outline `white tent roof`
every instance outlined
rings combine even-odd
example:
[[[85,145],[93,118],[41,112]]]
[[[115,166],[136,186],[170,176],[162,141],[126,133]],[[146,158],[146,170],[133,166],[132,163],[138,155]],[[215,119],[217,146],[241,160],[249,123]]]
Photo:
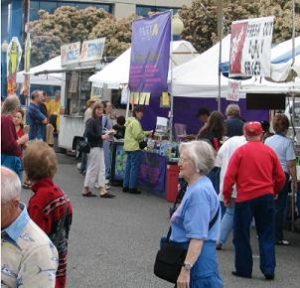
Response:
[[[193,59],[175,68],[173,72],[172,93],[175,96],[198,97],[216,97],[216,86],[218,90],[218,77],[219,55],[219,43],[218,43]],[[222,41],[222,62],[229,60],[230,46],[230,35],[227,35]],[[222,95],[227,94],[228,79],[222,75],[221,80]]]
[[[42,64],[31,68],[29,73],[30,75],[30,83],[32,84],[43,85],[48,85],[61,86],[64,80],[64,76],[63,73],[50,73],[35,75],[33,74],[40,72],[49,71],[60,70],[62,69],[61,64],[61,56],[56,56],[58,57],[53,58]],[[24,75],[25,71],[24,70],[17,73],[17,83],[23,83],[24,81]]]
[[[104,69],[91,76],[88,81],[92,82],[95,86],[103,87],[103,85],[107,85],[108,88],[113,89],[118,89],[123,84],[127,84],[129,81],[129,72],[130,62],[131,48],[128,49],[116,59],[105,67]],[[175,67],[184,63],[195,57],[197,52],[190,42],[184,41],[174,41],[172,48],[173,52],[171,56],[173,63]]]
[[[292,39],[286,41],[279,44],[272,48],[271,55],[272,62],[271,67],[271,76],[272,80],[277,81],[285,81],[288,77],[291,71],[294,70],[300,77],[300,36],[295,38],[295,51],[296,53],[295,62],[292,68]]]
[[[215,98],[218,94],[218,78],[219,56],[219,42],[217,44],[188,62],[175,68],[173,73],[172,94],[174,96]],[[268,81],[264,79],[261,81],[257,78],[253,77],[252,79],[242,81],[242,92],[252,92],[271,93],[300,92],[300,85],[297,80],[295,84],[290,82],[288,83],[276,83]],[[285,51],[290,51],[291,43],[289,40],[278,45],[272,49],[271,55],[272,60],[282,56]],[[222,58],[221,62],[228,62],[230,53],[230,35],[227,35],[222,41]],[[229,79],[222,75],[221,78],[221,97],[225,97],[228,93],[228,83]],[[271,68],[275,74],[274,69],[281,71],[277,65],[283,65],[281,64],[272,64]],[[300,65],[300,58],[296,57],[297,61]],[[291,70],[287,66],[286,69]],[[297,41],[300,40],[299,36]]]

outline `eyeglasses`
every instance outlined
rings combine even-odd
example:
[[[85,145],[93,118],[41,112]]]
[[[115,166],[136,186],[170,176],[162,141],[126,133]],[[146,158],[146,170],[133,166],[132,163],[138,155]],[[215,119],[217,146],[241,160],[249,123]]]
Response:
[[[182,164],[189,160],[190,159],[186,158],[180,157],[178,161],[178,164]]]

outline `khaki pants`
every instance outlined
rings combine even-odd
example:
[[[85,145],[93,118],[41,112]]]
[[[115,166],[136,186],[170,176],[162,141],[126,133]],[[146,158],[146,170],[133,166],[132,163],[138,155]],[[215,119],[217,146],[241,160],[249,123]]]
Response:
[[[47,124],[46,127],[46,141],[48,145],[54,145],[54,138],[53,134],[54,132],[54,128],[52,124]]]
[[[93,147],[95,148],[91,148],[89,155],[88,153],[87,165],[87,169],[85,178],[84,183],[84,187],[95,188],[105,187],[105,170],[104,153],[103,148],[97,147]]]

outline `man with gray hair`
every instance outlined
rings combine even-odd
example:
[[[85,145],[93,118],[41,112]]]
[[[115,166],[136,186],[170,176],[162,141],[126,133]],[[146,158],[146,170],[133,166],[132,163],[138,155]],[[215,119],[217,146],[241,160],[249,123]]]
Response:
[[[243,130],[244,122],[241,118],[240,111],[240,107],[236,104],[229,104],[226,108],[225,115],[226,113],[227,118],[225,121],[225,123],[227,130],[226,136],[230,137],[237,136],[242,136],[243,134]]]
[[[28,108],[27,114],[28,122],[30,126],[29,137],[30,140],[38,139],[41,140],[45,140],[45,125],[48,124],[48,120],[46,116],[42,113],[40,104],[42,103],[43,99],[43,92],[39,90],[36,90],[32,92],[31,97],[31,102]]]
[[[20,105],[19,99],[15,96],[11,96],[6,98],[4,102],[2,107],[1,124],[1,165],[5,166],[11,169],[17,173],[20,178],[23,168],[22,161],[20,157],[21,155],[21,145],[28,141],[28,133],[18,139],[15,126],[13,120],[13,118],[18,109],[19,109]]]
[[[8,287],[37,287],[50,288],[55,287],[56,274],[58,263],[58,255],[55,247],[44,232],[29,218],[25,205],[20,202],[21,187],[21,183],[17,175],[11,170],[5,167],[1,166],[1,286]]]

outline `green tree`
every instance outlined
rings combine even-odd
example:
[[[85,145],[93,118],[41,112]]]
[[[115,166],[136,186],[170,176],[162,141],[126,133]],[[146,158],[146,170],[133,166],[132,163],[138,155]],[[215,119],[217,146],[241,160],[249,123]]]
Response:
[[[104,52],[104,56],[117,56],[129,47],[131,39],[131,23],[134,18],[130,17],[122,19],[117,19],[113,16],[102,9],[98,9],[94,7],[90,7],[85,9],[78,9],[74,7],[63,6],[59,8],[52,14],[42,10],[39,13],[40,19],[30,23],[30,31],[32,38],[32,50],[31,65],[34,66],[44,62],[49,59],[54,57],[60,54],[60,46],[64,44],[91,39],[106,37],[106,47]]]
[[[292,26],[291,21],[291,1],[281,0],[254,0],[250,1],[240,0],[223,0],[224,26],[224,35],[230,33],[230,27],[232,22],[237,20],[274,15],[276,17],[273,37],[277,43],[291,37]],[[199,52],[203,52],[213,45],[216,40],[217,30],[217,0],[196,0],[192,2],[191,6],[183,6],[180,15],[183,20],[185,28],[182,34],[183,38],[191,42]],[[299,14],[297,14],[296,31],[300,32],[300,21]],[[300,11],[300,0],[296,0],[297,7]]]

